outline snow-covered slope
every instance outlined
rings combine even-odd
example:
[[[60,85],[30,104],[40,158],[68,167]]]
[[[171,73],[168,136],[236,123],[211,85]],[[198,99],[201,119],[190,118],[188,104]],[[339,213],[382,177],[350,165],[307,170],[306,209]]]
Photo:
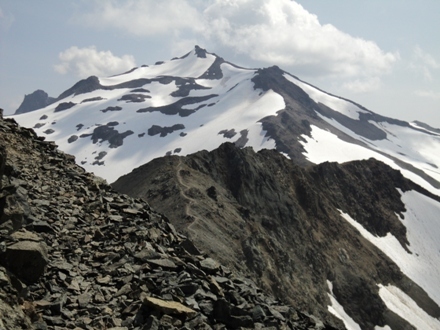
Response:
[[[384,237],[374,236],[354,219],[347,214],[341,213],[344,218],[359,231],[361,235],[374,244],[399,266],[400,270],[427,292],[430,297],[440,306],[440,288],[439,284],[440,274],[440,203],[415,191],[411,190],[406,192],[400,192],[406,209],[402,221],[407,231],[406,236],[409,243],[406,250],[390,232]],[[379,284],[381,297],[388,307],[418,329],[440,329],[440,321],[428,315],[409,297],[396,287]]]
[[[257,151],[263,148],[275,148],[299,163],[330,161],[344,161],[374,157],[403,172],[409,178],[436,194],[440,195],[440,133],[435,130],[380,116],[352,102],[326,93],[275,67],[261,70],[240,68],[196,46],[191,52],[182,57],[150,66],[142,66],[120,75],[103,78],[91,77],[78,83],[60,95],[56,102],[40,110],[13,116],[21,125],[34,128],[38,134],[55,141],[63,151],[75,155],[78,163],[88,170],[112,182],[122,175],[155,158],[171,154],[185,155],[202,149],[213,150],[225,141],[235,142],[242,146],[251,146]]]
[[[183,155],[203,149],[212,150],[224,142],[242,138],[244,144],[251,145],[258,150],[262,148],[275,148],[275,142],[266,137],[259,120],[265,116],[274,115],[285,107],[283,98],[272,91],[262,92],[255,89],[251,80],[257,71],[238,68],[228,63],[219,64],[221,78],[217,79],[215,70],[207,79],[202,77],[215,63],[216,57],[196,49],[184,57],[149,67],[141,67],[122,75],[99,79],[99,84],[109,89],[98,89],[85,93],[75,93],[60,100],[45,108],[23,115],[13,116],[21,125],[34,128],[37,133],[55,141],[63,151],[75,155],[78,163],[88,170],[112,182],[122,175],[154,158],[177,153]],[[136,88],[130,87],[110,88],[114,85],[139,80]],[[72,106],[65,110],[57,111],[63,104]]]

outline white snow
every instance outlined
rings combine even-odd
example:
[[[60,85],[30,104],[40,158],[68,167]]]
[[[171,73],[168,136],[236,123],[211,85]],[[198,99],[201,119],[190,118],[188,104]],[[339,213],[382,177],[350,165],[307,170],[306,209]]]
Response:
[[[434,131],[423,127],[414,122],[411,122],[410,124],[411,126],[420,130],[422,130],[431,134],[435,135],[440,136],[440,133],[438,133]]]
[[[338,318],[342,320],[347,330],[361,330],[361,328],[358,323],[355,322],[345,311],[343,307],[336,299],[336,298],[333,293],[333,286],[331,282],[327,280],[327,282],[329,289],[330,293],[328,293],[328,295],[331,301],[331,305],[328,306],[328,308],[329,312],[336,316]]]
[[[101,84],[105,86],[115,85],[130,80],[144,78],[154,78],[159,76],[190,77],[196,78],[202,75],[215,61],[215,56],[207,53],[205,58],[196,57],[195,50],[192,50],[189,55],[182,59],[177,59],[163,62],[165,63],[150,66],[140,67],[131,72],[125,74],[104,78],[99,78]]]
[[[440,167],[440,149],[440,140],[437,145],[433,140],[426,139],[422,136],[418,136],[414,138],[418,142],[411,142],[410,133],[400,143],[408,143],[402,151],[417,158],[413,160],[409,157],[405,157],[401,155],[396,151],[389,151],[396,147],[390,142],[373,142],[382,147],[372,145],[371,140],[368,145],[373,149],[367,148],[363,146],[343,141],[337,135],[313,125],[311,125],[311,137],[304,135],[300,136],[305,140],[300,142],[306,151],[304,154],[309,161],[318,164],[326,161],[342,163],[349,161],[374,158],[383,162],[393,168],[401,171],[402,175],[425,188],[432,193],[440,196],[440,189],[434,187],[420,176],[415,173],[404,168],[395,163],[392,159],[385,156],[380,152],[388,153],[392,156],[399,158],[422,170],[429,167],[434,170],[428,173],[440,182],[440,173],[432,165],[428,165],[427,162],[432,162]],[[335,127],[344,131],[350,131],[333,121],[329,120]],[[364,141],[367,139],[357,136],[357,140]],[[419,151],[412,151],[417,148]],[[420,161],[424,157],[424,161]]]
[[[389,309],[401,317],[406,320],[416,328],[422,330],[427,330],[429,329],[436,330],[440,329],[440,321],[429,315],[422,309],[407,295],[397,287],[390,285],[387,286],[379,285],[379,295]]]
[[[301,143],[306,151],[304,154],[309,161],[318,164],[326,161],[343,163],[349,161],[373,158],[377,157],[377,153],[359,145],[346,142],[340,139],[334,134],[326,130],[320,128],[314,125],[311,125],[311,137],[304,135],[301,137],[306,141]]]
[[[357,120],[359,119],[359,113],[368,113],[368,111],[362,109],[350,102],[335,96],[333,96],[322,91],[289,75],[290,74],[284,74],[284,77],[291,82],[298,86],[306,92],[316,103],[320,103],[324,104],[328,107],[335,111],[339,112],[348,117]]]
[[[384,237],[378,237],[373,235],[347,214],[341,212],[341,215],[351,224],[368,240],[380,249],[398,265],[402,272],[416,283],[440,306],[440,284],[439,286],[440,275],[440,203],[426,196],[415,191],[400,192],[406,209],[402,222],[407,230],[407,237],[409,244],[408,248],[412,253],[407,252],[393,235],[389,233]]]

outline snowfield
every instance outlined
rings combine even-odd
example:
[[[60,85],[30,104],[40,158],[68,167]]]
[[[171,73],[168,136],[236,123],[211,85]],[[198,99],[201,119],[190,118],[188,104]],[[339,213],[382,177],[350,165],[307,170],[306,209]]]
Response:
[[[264,117],[272,115],[285,108],[284,98],[271,90],[264,92],[255,89],[251,80],[256,74],[256,70],[240,69],[227,63],[221,64],[222,80],[198,79],[213,63],[216,57],[209,54],[204,58],[199,58],[193,51],[185,57],[150,67],[140,67],[128,73],[108,78],[100,78],[100,84],[107,86],[111,86],[135,79],[163,76],[192,78],[198,84],[207,89],[189,89],[188,97],[196,97],[212,96],[208,99],[182,105],[181,109],[194,111],[191,115],[165,114],[158,111],[147,112],[138,112],[142,109],[172,106],[184,96],[172,96],[182,87],[177,85],[175,80],[167,84],[154,81],[141,86],[146,92],[132,92],[133,88],[121,88],[110,90],[95,90],[91,92],[67,97],[43,109],[21,115],[13,116],[21,126],[33,127],[37,133],[57,142],[62,151],[75,155],[77,162],[87,170],[111,182],[155,158],[171,154],[185,155],[202,150],[213,150],[226,141],[232,142],[237,140],[242,136],[245,145],[250,145],[256,150],[276,148],[275,141],[266,135],[259,120]],[[98,126],[113,122],[114,127],[119,133],[132,132],[124,138],[122,147],[111,148],[106,140],[91,144],[90,137]],[[165,136],[156,135],[150,136],[147,131],[154,125],[164,128],[182,124],[184,128],[169,133]],[[141,103],[117,101],[127,94],[141,94],[149,96]],[[74,102],[75,106],[63,111],[55,112],[56,107],[61,103]],[[123,109],[116,111],[104,111],[116,104]],[[219,132],[231,130],[235,132],[233,138]],[[100,96],[102,100],[82,102]],[[73,136],[79,137],[73,142],[68,140]],[[52,129],[52,133],[47,134],[47,129]],[[95,165],[100,161],[104,161],[102,165]]]
[[[328,295],[331,301],[331,305],[328,306],[328,308],[329,312],[336,316],[338,318],[342,320],[347,330],[361,330],[361,328],[358,323],[355,322],[345,311],[342,305],[340,305],[333,293],[333,283],[327,280],[327,284],[329,288],[330,293],[328,293]]]

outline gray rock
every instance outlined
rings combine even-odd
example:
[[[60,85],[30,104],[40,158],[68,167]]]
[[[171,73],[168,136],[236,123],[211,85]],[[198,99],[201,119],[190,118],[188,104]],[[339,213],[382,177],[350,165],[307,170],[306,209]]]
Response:
[[[27,284],[31,284],[37,282],[44,272],[48,261],[47,249],[44,243],[29,241],[21,241],[7,247],[6,251],[0,255],[0,263],[9,269],[22,281]]]
[[[208,273],[214,273],[218,270],[220,266],[218,262],[211,258],[207,258],[203,260],[200,263],[201,268]]]
[[[83,293],[77,297],[77,301],[80,308],[84,308],[87,307],[90,302],[92,297],[91,294],[87,293]]]
[[[177,267],[177,266],[172,260],[168,259],[151,259],[147,261],[151,264],[162,267],[168,269],[176,269]]]

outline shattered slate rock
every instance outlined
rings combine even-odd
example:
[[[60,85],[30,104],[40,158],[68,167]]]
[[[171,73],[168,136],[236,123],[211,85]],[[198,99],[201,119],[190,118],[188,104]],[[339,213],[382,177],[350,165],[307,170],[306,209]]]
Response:
[[[166,301],[152,297],[144,296],[142,300],[144,304],[154,309],[156,309],[168,314],[172,314],[183,315],[187,317],[191,317],[196,316],[197,312],[190,308],[189,308],[178,302],[172,301]]]
[[[200,265],[203,270],[209,273],[215,273],[215,272],[219,267],[220,266],[219,263],[211,258],[207,258],[200,262]]]

